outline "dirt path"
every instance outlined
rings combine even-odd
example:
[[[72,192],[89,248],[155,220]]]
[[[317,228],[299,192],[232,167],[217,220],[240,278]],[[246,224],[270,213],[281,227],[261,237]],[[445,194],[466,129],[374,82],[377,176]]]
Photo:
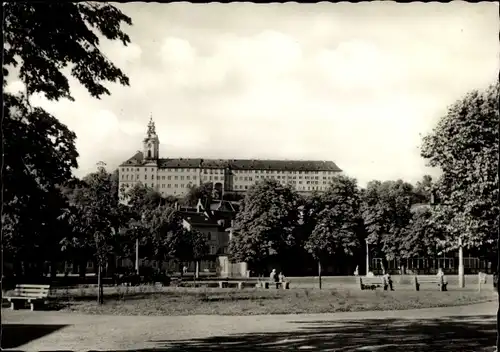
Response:
[[[306,315],[238,316],[192,316],[180,317],[158,316],[102,316],[47,312],[13,311],[2,309],[3,336],[6,347],[12,350],[64,350],[81,351],[98,350],[129,351],[149,349],[181,351],[204,351],[214,349],[228,351],[259,350],[264,351],[293,350],[300,349],[342,351],[381,351],[385,350],[400,351],[394,345],[394,341],[399,341],[398,346],[409,341],[420,351],[426,350],[420,343],[427,341],[426,345],[438,341],[440,335],[454,341],[462,338],[460,351],[481,351],[483,347],[493,346],[491,327],[494,326],[497,303],[492,302],[468,306],[399,311],[363,312]],[[473,337],[466,339],[468,332],[483,333],[476,344]],[[413,351],[409,345],[401,351]],[[446,348],[437,351],[453,351]]]

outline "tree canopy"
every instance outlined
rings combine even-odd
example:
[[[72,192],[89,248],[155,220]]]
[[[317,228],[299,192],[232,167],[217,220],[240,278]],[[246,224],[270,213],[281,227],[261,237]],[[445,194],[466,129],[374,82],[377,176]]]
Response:
[[[402,242],[408,225],[412,218],[411,208],[415,195],[411,184],[399,180],[397,181],[372,181],[368,183],[367,187],[363,193],[363,199],[362,212],[365,226],[367,233],[367,241],[371,246],[371,250],[388,260],[400,258]]]
[[[245,261],[253,264],[257,267],[271,255],[284,255],[288,249],[296,243],[297,229],[299,218],[299,196],[288,186],[284,186],[275,180],[264,180],[258,182],[249,189],[243,201],[239,212],[236,217],[233,237],[230,243],[230,251],[232,258],[238,261]]]
[[[72,168],[76,168],[78,155],[75,145],[76,135],[53,116],[41,108],[31,106],[29,98],[37,92],[54,102],[62,98],[72,99],[68,78],[68,73],[83,85],[93,97],[98,98],[104,94],[111,94],[103,83],[114,82],[129,85],[128,77],[99,50],[100,38],[119,40],[125,45],[131,41],[122,30],[122,23],[131,24],[131,19],[115,7],[105,3],[84,2],[80,3],[59,3],[9,2],[3,4],[4,18],[3,82],[4,92],[4,117],[2,124],[4,139],[3,148],[4,158],[2,174],[4,189],[2,196],[3,211],[2,220],[4,238],[13,246],[17,246],[19,251],[13,253],[18,256],[29,256],[37,246],[40,241],[59,242],[49,238],[54,228],[60,226],[57,219],[61,216],[55,205],[65,201],[57,188],[72,179]],[[7,84],[17,79],[22,82],[25,88],[23,92],[13,93],[5,92]]]
[[[327,190],[321,196],[312,198],[313,205],[310,209],[309,218],[312,223],[310,227],[312,230],[305,245],[306,250],[313,255],[314,258],[319,261],[328,257],[340,254],[345,255],[352,255],[356,249],[360,246],[358,235],[361,229],[361,218],[360,209],[361,203],[360,194],[356,180],[345,176],[336,176]]]
[[[442,226],[447,228],[447,249],[456,249],[458,245],[457,238],[461,237],[465,247],[476,248],[493,243],[497,236],[499,213],[498,193],[499,115],[498,105],[499,93],[499,82],[484,91],[473,91],[467,94],[450,107],[446,115],[442,117],[432,132],[424,137],[421,153],[431,166],[439,168],[443,173],[436,183],[437,203],[433,210],[443,222]]]

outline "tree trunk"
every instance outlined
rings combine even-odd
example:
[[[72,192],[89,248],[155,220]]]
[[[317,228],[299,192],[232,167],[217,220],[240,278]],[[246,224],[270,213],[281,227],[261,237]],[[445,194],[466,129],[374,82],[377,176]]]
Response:
[[[87,265],[86,261],[82,259],[82,260],[79,261],[79,276],[81,279],[85,278],[86,274],[86,271]]]
[[[98,272],[98,295],[97,300],[99,305],[102,305],[103,303],[103,293],[102,274],[102,265],[99,261],[97,270]]]
[[[198,279],[199,277],[199,262],[197,259],[195,262],[196,267],[195,270],[195,278]]]
[[[321,262],[322,261],[318,260],[318,271],[319,287],[320,291],[322,288],[322,281],[321,270],[322,272],[321,267]]]
[[[57,268],[58,262],[54,260],[50,262],[50,277],[53,279],[55,279],[57,275]]]

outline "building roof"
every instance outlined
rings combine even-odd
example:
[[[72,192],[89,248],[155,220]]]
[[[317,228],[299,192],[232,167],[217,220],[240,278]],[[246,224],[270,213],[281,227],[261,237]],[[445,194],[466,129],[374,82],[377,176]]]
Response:
[[[140,165],[143,163],[144,159],[143,153],[141,151],[137,151],[132,157],[120,164],[120,166],[136,165]]]
[[[181,211],[179,212],[183,219],[185,220],[194,226],[207,226],[216,227],[220,226],[216,219],[214,219],[208,216],[204,213]]]
[[[236,170],[276,170],[283,171],[287,170],[292,171],[333,171],[338,172],[342,171],[334,162],[330,161],[298,160],[266,160],[244,159],[213,159],[191,158],[165,158],[158,160],[158,167],[163,168],[202,168],[223,169],[228,168]],[[143,152],[138,152],[124,163],[120,166],[140,164],[144,161]]]
[[[215,201],[210,204],[210,210],[213,211],[238,212],[239,208],[239,206],[238,202],[234,202],[223,200],[221,201]]]

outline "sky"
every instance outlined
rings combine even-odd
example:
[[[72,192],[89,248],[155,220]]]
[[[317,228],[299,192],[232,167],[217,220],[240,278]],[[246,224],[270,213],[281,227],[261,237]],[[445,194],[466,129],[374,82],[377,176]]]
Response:
[[[495,1],[472,4],[458,1],[450,3],[414,3],[402,4],[390,2],[296,4],[252,4],[128,3],[115,5],[132,18],[133,26],[123,25],[133,42],[126,47],[119,43],[102,41],[102,51],[130,77],[130,87],[108,84],[112,94],[99,100],[92,98],[75,80],[70,79],[72,93],[76,101],[49,102],[39,96],[32,97],[32,103],[46,108],[77,134],[78,164],[77,177],[95,171],[97,162],[103,161],[112,169],[141,149],[149,118],[153,116],[160,140],[160,157],[175,157],[331,160],[362,185],[371,180],[403,179],[414,183],[426,174],[437,175],[438,170],[429,170],[419,152],[422,136],[430,132],[448,107],[470,90],[487,88],[499,74],[498,5]],[[7,89],[14,91],[22,85],[13,80]]]

